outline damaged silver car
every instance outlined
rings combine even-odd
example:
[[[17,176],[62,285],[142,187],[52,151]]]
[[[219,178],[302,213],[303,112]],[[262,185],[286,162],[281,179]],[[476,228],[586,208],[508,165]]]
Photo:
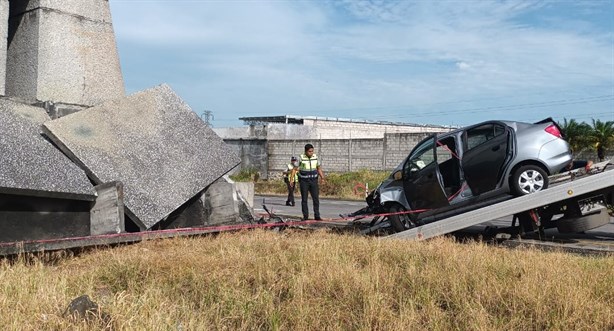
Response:
[[[501,201],[516,196],[524,195],[543,190],[548,187],[548,176],[557,173],[572,161],[572,154],[559,126],[549,118],[533,124],[509,121],[488,121],[441,134],[435,134],[421,141],[391,174],[388,179],[381,183],[367,198],[368,206],[352,215],[390,213],[388,217],[391,227],[396,231],[402,231],[425,223]]]

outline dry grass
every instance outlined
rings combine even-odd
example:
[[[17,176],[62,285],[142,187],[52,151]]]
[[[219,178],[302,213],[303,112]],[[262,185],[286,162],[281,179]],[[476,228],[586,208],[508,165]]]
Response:
[[[385,240],[327,233],[253,231],[208,237],[148,241],[137,245],[88,252],[76,257],[67,256],[52,263],[37,259],[0,262],[0,324],[5,330],[66,329],[100,329],[101,324],[72,321],[61,316],[70,300],[82,294],[87,294],[111,315],[114,328],[122,330],[269,330],[423,330],[487,330],[500,329],[523,330],[602,330],[614,328],[614,257],[596,258],[528,250],[508,250],[477,243],[459,244],[445,238],[422,242]]]

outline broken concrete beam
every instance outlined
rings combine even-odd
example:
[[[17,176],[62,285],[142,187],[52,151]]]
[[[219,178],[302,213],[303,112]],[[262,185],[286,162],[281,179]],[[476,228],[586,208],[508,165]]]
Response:
[[[250,208],[254,208],[254,183],[252,182],[235,182],[236,189],[239,195],[244,201],[246,205]]]
[[[253,210],[254,202],[254,182],[236,182],[231,179],[226,175],[218,181],[223,180],[233,185],[236,191],[237,200],[236,202],[238,207],[240,219],[244,222],[253,222],[255,219],[255,215]]]
[[[217,179],[241,162],[239,157],[166,84],[121,98],[45,123],[43,130],[52,141],[67,155],[86,170],[91,179],[98,184],[118,180],[124,184],[124,201],[127,214],[141,230],[149,229],[202,191]]]
[[[152,229],[159,230],[164,229],[187,228],[202,227],[206,224],[205,219],[205,207],[202,198],[202,194],[199,194],[194,197],[172,212],[169,216],[165,217],[162,221],[156,224]]]
[[[90,219],[91,223],[90,230],[90,235],[112,234],[125,232],[125,227],[123,195],[123,186],[121,182],[116,182],[107,183],[95,186],[97,194],[96,200],[90,212]]]
[[[6,78],[6,94],[30,100],[50,101],[89,106],[95,105],[104,101],[124,96],[124,88],[108,0],[25,0],[23,1],[10,1],[10,17],[9,21]]]
[[[205,221],[207,225],[235,224],[236,223],[250,223],[254,221],[253,209],[246,199],[245,199],[241,190],[246,191],[249,195],[249,185],[240,189],[236,185],[245,183],[237,183],[224,176],[208,187],[203,194],[203,201],[205,208]],[[253,183],[251,191],[253,193]],[[251,200],[253,201],[253,194]]]
[[[219,180],[209,186],[203,195],[204,199],[206,214],[207,225],[213,225],[241,223],[237,201],[237,196],[236,189],[233,184],[220,180]]]
[[[0,130],[2,134],[0,138],[0,154],[2,158],[0,165],[0,193],[93,201],[95,193],[93,187],[83,171],[63,154],[41,135],[40,131],[42,123],[50,119],[43,109],[14,101],[7,98],[0,98]]]
[[[255,214],[254,216],[253,208],[248,205],[243,199],[239,199],[238,204],[239,212],[239,216],[242,222],[245,223],[253,223],[255,219]]]
[[[172,213],[168,218],[158,224],[155,228],[160,229],[195,227],[202,227],[231,224],[244,223],[252,223],[254,219],[253,209],[242,195],[241,191],[236,184],[248,184],[250,183],[234,183],[225,176],[218,180],[207,188],[203,193],[197,196]],[[246,185],[244,189],[249,193],[249,185]],[[251,191],[253,195],[253,183],[252,184]]]

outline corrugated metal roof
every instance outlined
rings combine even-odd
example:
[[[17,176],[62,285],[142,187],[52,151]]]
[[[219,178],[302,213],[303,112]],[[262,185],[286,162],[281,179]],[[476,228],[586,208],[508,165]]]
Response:
[[[275,123],[296,124],[304,124],[305,119],[306,120],[338,122],[359,123],[382,125],[389,125],[406,126],[419,127],[442,128],[450,128],[449,126],[426,124],[406,123],[400,122],[380,121],[376,121],[357,119],[353,119],[330,117],[306,116],[284,115],[278,116],[266,116],[244,117],[238,119],[244,121],[246,125],[257,124]]]

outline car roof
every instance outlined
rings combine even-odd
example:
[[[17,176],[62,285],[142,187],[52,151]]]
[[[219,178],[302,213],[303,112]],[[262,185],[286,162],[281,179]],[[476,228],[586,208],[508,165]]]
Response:
[[[484,121],[479,123],[466,126],[444,133],[436,134],[439,137],[445,137],[455,135],[466,130],[471,128],[480,126],[484,124],[491,123],[502,123],[507,126],[512,128],[512,129],[516,130],[530,126],[534,124],[524,122],[504,120],[490,120]]]

